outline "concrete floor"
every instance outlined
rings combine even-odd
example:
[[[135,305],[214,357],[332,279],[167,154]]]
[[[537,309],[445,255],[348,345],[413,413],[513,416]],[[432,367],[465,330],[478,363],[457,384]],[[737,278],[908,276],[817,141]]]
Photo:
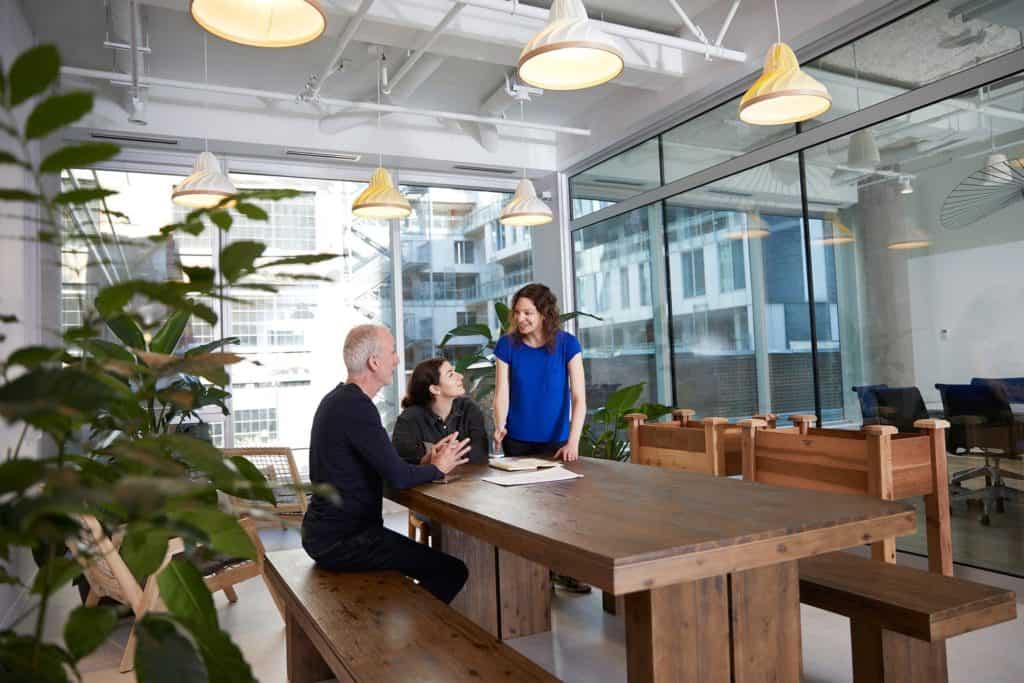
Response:
[[[621,682],[626,680],[623,620],[602,613],[600,593],[596,591],[582,597],[558,592],[553,601],[553,631],[510,641],[510,645],[564,681],[586,683]],[[262,582],[256,579],[237,586],[239,602],[231,606],[220,592],[215,598],[221,625],[241,648],[260,681],[285,683],[285,652],[284,625]],[[951,682],[1021,683],[1023,669],[1021,647],[1024,642],[1024,616],[1015,621],[952,639],[948,649]],[[804,681],[841,683],[852,680],[848,623],[845,619],[807,606],[802,608]],[[134,680],[134,675],[117,673],[117,665],[131,625],[125,620],[109,643],[81,663],[85,683],[126,683]],[[996,574],[958,569],[958,573],[974,580],[1005,586],[1024,596],[1024,581]],[[266,531],[263,535],[268,551],[298,547],[297,532]],[[69,591],[58,600],[55,611],[68,611],[77,604],[77,596]],[[406,521],[404,513],[388,515],[387,525],[403,533]],[[901,555],[900,563],[919,564],[919,558]],[[1018,613],[1024,615],[1024,603],[1018,604]]]

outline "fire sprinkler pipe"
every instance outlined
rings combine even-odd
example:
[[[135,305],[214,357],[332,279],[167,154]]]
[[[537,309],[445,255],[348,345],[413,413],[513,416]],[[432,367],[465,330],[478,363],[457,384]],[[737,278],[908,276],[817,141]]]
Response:
[[[465,2],[457,1],[453,5],[413,54],[407,58],[398,71],[382,89],[383,94],[390,95],[397,84],[404,78],[423,55],[427,53],[443,32],[465,6]]]
[[[349,44],[358,30],[375,0],[363,0],[356,11],[349,20],[339,37],[336,48],[330,59],[325,65],[314,83],[303,95],[303,99],[313,100],[317,99],[324,84],[331,74],[336,70],[336,66],[342,58],[342,54]]]
[[[400,114],[490,124],[495,126],[536,130],[579,136],[590,136],[591,131],[587,129],[526,122],[446,111],[334,98],[322,98],[318,101],[323,105],[367,111]],[[160,86],[164,87],[250,97],[267,100],[296,103],[297,97],[292,94],[212,84],[196,83],[149,76],[140,77],[140,87]],[[115,85],[130,86],[131,82],[123,73],[64,66],[60,72],[69,76],[106,80]]]

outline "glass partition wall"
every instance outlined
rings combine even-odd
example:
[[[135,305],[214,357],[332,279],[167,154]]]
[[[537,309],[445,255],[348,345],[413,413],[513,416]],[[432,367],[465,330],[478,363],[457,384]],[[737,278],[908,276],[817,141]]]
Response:
[[[577,306],[593,303],[606,322],[590,324],[604,334],[589,337],[592,404],[621,385],[642,380],[660,388],[659,400],[709,416],[737,419],[760,413],[816,413],[829,428],[859,429],[866,423],[887,423],[909,431],[917,418],[942,418],[952,423],[947,435],[955,562],[1024,576],[1024,467],[1024,327],[1024,230],[1024,54],[1014,17],[984,8],[959,13],[938,2],[808,63],[834,94],[833,113],[798,127],[756,130],[738,122],[732,99],[643,143],[660,145],[662,186],[621,196],[574,216],[572,223]],[[653,276],[648,309],[625,290],[634,270],[623,271],[615,246]],[[926,553],[923,514],[917,534],[898,540],[900,550]],[[607,363],[614,371],[603,371],[597,360],[637,355],[644,348],[644,364]],[[628,332],[637,322],[650,338],[642,348]],[[911,50],[896,61],[889,45]],[[648,241],[631,243],[630,225]]]

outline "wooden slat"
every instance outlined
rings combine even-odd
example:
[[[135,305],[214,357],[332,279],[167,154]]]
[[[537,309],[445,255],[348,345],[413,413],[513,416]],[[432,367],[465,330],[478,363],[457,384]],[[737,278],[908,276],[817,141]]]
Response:
[[[299,625],[319,654],[335,674],[345,674],[361,683],[388,683],[430,681],[461,683],[502,680],[552,682],[555,678],[407,579],[394,572],[352,573],[335,573],[318,570],[302,549],[267,554],[267,567],[276,585],[280,585],[289,615],[289,624]]]
[[[551,630],[550,594],[550,573],[547,568],[504,550],[498,549],[498,591],[501,631],[500,637],[504,640],[522,637]]]
[[[731,620],[733,637],[733,658],[734,682],[739,683],[759,681],[801,681],[801,650],[800,605],[797,562],[791,561],[730,575]]]
[[[440,550],[461,560],[466,564],[469,574],[467,581],[463,588],[452,602],[451,607],[455,609],[494,636],[500,636],[498,606],[496,559],[496,550],[494,546],[462,532],[448,525],[442,525],[440,535]]]
[[[712,458],[703,451],[690,451],[662,448],[646,447],[642,446],[639,452],[631,456],[631,462],[635,464],[675,469],[706,474],[712,474],[713,465]]]
[[[1016,618],[1015,594],[1011,591],[898,565],[877,562],[847,553],[830,553],[800,560],[800,580],[801,600],[805,603],[850,617],[880,623],[887,629],[925,641],[937,641]]]
[[[826,453],[833,457],[850,459],[855,461],[863,457],[864,449],[864,438],[851,438],[847,435],[836,434],[845,430],[816,430],[805,435],[793,431],[771,430],[759,430],[757,434],[758,449],[778,450],[796,454],[819,454]],[[856,432],[848,432],[852,434],[859,434]]]
[[[705,436],[703,427],[685,427],[669,425],[665,427],[644,424],[639,429],[641,448],[657,448],[703,452],[705,448]]]
[[[761,483],[772,485],[849,494],[865,494],[867,486],[867,472],[860,470],[824,466],[808,463],[800,463],[797,458],[789,457],[776,458],[768,455],[762,456],[759,451],[757,458],[757,480]]]

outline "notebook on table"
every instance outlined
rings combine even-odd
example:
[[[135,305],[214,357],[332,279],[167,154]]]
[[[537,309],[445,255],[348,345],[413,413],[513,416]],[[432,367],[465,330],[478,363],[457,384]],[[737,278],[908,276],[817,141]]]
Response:
[[[491,458],[489,461],[490,466],[505,471],[523,471],[557,467],[561,466],[561,462],[544,458],[530,457],[522,457],[506,458]]]

